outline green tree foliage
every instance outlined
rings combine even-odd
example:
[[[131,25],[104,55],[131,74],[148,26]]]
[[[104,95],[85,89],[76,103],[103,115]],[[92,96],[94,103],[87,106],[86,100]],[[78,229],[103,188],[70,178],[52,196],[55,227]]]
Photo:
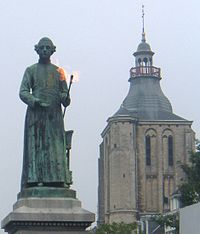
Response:
[[[112,224],[103,224],[96,230],[96,234],[123,234],[121,233],[126,234],[132,234],[132,230],[133,231],[137,229],[137,224],[135,223],[131,223],[127,224],[122,222],[120,223],[113,222]]]
[[[179,216],[177,212],[176,214],[172,214],[164,215],[162,214],[156,215],[151,219],[154,221],[162,227],[164,228],[166,226],[170,227],[175,228],[175,233],[179,234]]]
[[[196,147],[196,152],[192,153],[191,154],[190,159],[190,163],[181,165],[181,167],[185,174],[185,178],[182,179],[182,182],[178,189],[180,194],[180,200],[183,207],[194,204],[195,203],[200,202],[200,144],[198,141]],[[179,233],[179,218],[178,213],[174,214],[171,214],[167,215],[163,214],[157,215],[152,218],[155,222],[162,226],[162,227],[167,226],[176,228],[176,233]]]
[[[181,166],[186,175],[186,177],[183,181],[183,183],[179,186],[179,190],[181,195],[180,199],[182,203],[183,207],[186,206],[191,205],[195,203],[200,202],[200,150],[199,152],[200,148],[198,145],[197,150],[197,152],[191,154],[190,160],[190,164],[188,165],[185,164]]]

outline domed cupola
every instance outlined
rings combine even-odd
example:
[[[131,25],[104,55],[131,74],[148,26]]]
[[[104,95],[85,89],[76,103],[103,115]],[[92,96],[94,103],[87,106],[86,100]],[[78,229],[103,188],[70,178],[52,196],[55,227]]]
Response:
[[[140,44],[138,46],[137,51],[133,54],[135,57],[135,65],[136,67],[141,66],[152,66],[153,62],[153,58],[154,52],[151,51],[151,48],[149,44],[145,42],[147,41],[146,40],[144,30],[142,34],[142,39]]]
[[[141,43],[137,46],[137,51],[133,54],[135,58],[135,66],[130,69],[130,76],[129,80],[130,84],[130,88],[128,94],[124,100],[120,108],[117,112],[113,117],[122,116],[131,116],[141,120],[183,120],[182,118],[174,114],[173,115],[171,103],[162,91],[160,85],[161,75],[160,68],[153,66],[153,57],[154,53],[151,49],[150,45],[146,41],[144,29],[144,13],[143,15],[143,23],[142,38]]]
[[[137,52],[134,53],[135,55],[139,52],[149,52],[153,53],[151,50],[150,45],[149,44],[145,42],[142,42],[138,45]]]

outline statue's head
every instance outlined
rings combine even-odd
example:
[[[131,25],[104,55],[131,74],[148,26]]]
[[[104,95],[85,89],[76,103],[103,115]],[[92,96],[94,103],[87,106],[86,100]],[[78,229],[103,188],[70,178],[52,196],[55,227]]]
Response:
[[[40,58],[45,59],[49,59],[52,54],[56,51],[56,48],[53,43],[49,38],[45,37],[41,39],[40,40],[36,46],[35,44],[35,51],[39,54]]]

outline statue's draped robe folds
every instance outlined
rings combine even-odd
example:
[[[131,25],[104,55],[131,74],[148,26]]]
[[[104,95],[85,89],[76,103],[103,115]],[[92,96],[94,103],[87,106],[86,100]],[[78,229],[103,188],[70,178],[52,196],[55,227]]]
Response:
[[[22,182],[22,189],[31,186],[36,186],[40,183],[53,186],[62,186],[67,183],[67,174],[66,147],[64,126],[61,105],[67,106],[67,102],[66,97],[68,88],[65,80],[60,80],[60,75],[58,71],[58,67],[50,63],[44,64],[37,63],[27,68],[22,81],[20,89],[20,99],[28,105],[25,122],[23,163]],[[45,108],[35,103],[38,98],[39,100],[47,106]]]

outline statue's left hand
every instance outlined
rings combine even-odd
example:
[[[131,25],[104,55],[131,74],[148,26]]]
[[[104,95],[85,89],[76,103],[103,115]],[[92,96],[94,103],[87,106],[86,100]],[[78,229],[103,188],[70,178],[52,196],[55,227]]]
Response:
[[[71,101],[70,97],[69,97],[65,99],[65,106],[69,106],[71,102]]]

